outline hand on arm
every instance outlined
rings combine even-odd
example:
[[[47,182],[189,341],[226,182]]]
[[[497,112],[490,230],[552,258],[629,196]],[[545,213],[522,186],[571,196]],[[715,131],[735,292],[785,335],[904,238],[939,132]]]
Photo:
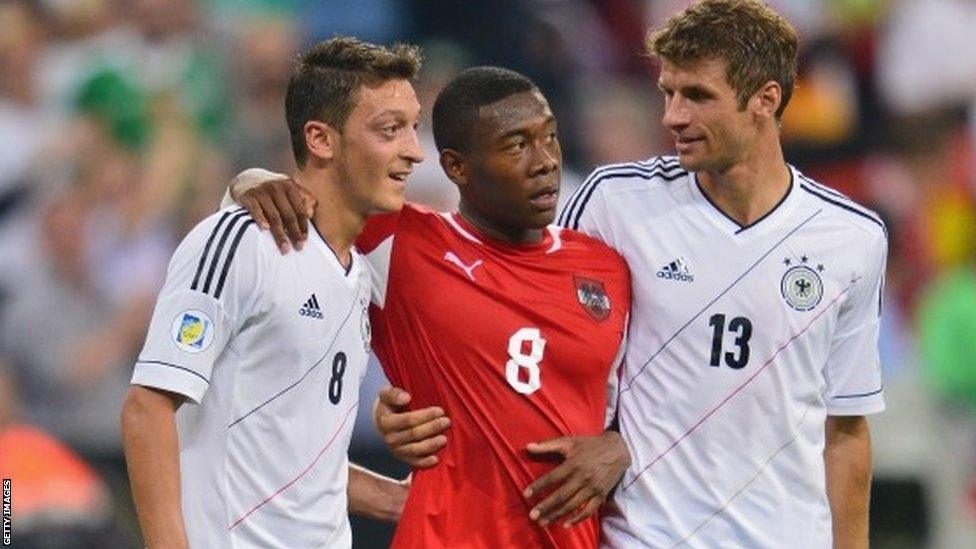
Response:
[[[249,169],[237,175],[231,183],[229,189],[231,198],[249,211],[257,224],[263,229],[270,229],[277,244],[282,253],[288,253],[291,245],[300,250],[308,235],[308,223],[317,204],[316,200],[308,190],[294,182],[290,177],[261,169]]]
[[[608,431],[600,435],[563,437],[528,445],[527,450],[534,455],[557,454],[563,457],[562,463],[530,485],[523,494],[527,501],[548,491],[548,495],[530,511],[530,518],[545,526],[561,518],[571,514],[563,525],[568,528],[596,513],[630,464],[630,454],[620,434],[613,431]]]
[[[427,468],[434,466],[438,461],[436,453],[446,445],[447,439],[444,433],[451,424],[440,407],[431,407],[408,412],[406,408],[410,401],[410,394],[398,388],[390,387],[380,391],[378,398],[374,407],[374,421],[391,453],[398,459],[414,467]]]
[[[402,481],[398,481],[378,474],[351,463],[349,467],[348,496],[350,513],[383,521],[394,522],[399,520],[409,491],[410,477]]]
[[[179,451],[175,414],[184,397],[169,392],[133,385],[129,390],[124,403],[121,418],[123,442],[131,488],[139,522],[146,546],[150,548],[188,548],[181,508]]]
[[[867,549],[869,545],[869,530],[868,517],[871,476],[871,446],[868,422],[864,416],[828,416],[826,423],[826,438],[824,454],[827,492],[832,514],[834,549]]]

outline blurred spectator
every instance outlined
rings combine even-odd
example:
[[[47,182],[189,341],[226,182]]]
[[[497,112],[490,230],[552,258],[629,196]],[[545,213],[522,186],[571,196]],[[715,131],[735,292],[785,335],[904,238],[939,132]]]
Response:
[[[898,126],[912,129],[894,134],[889,139],[892,144],[891,152],[877,157],[865,164],[865,182],[869,195],[890,221],[889,232],[893,234],[889,255],[889,284],[907,314],[913,314],[920,294],[932,278],[940,273],[969,261],[976,253],[976,200],[971,185],[976,173],[972,147],[965,129],[965,119],[955,111],[945,110],[900,119]]]
[[[919,114],[948,106],[972,104],[976,99],[976,50],[972,43],[972,30],[976,25],[976,3],[969,0],[893,0],[889,19],[885,25],[878,63],[879,79],[884,97],[896,112],[906,114]]]
[[[284,97],[295,57],[302,40],[299,27],[289,18],[262,15],[240,19],[233,33],[234,53],[232,65],[235,82],[233,98],[234,114],[227,141],[231,164],[235,172],[251,167],[264,166],[276,171],[289,173],[295,169],[289,133],[284,120]]]
[[[582,83],[578,92],[581,111],[580,137],[582,144],[582,166],[589,167],[648,158],[662,148],[661,109],[662,102],[656,91],[656,84],[648,78],[630,79],[608,75],[602,75]]]
[[[939,277],[927,290],[919,312],[919,332],[922,353],[927,365],[927,377],[944,402],[965,407],[971,413],[976,414],[976,336],[976,270],[971,265],[952,270]]]
[[[111,497],[96,473],[69,449],[41,430],[20,422],[17,409],[17,396],[5,364],[0,360],[0,469],[5,479],[11,479],[14,546],[24,549],[86,549],[92,547],[117,546],[124,541],[113,523]]]
[[[0,323],[0,345],[10,360],[12,374],[20,387],[25,419],[53,433],[90,457],[108,460],[118,459],[121,455],[118,431],[118,416],[132,361],[143,334],[147,316],[145,307],[135,303],[128,307],[113,308],[96,289],[86,250],[86,224],[90,219],[92,204],[76,189],[68,189],[58,194],[45,210],[35,240],[43,249],[43,263],[34,275],[22,280],[10,298]]]
[[[405,40],[425,45],[426,64],[416,88],[426,116],[443,84],[461,69],[475,64],[498,64],[528,73],[551,99],[564,148],[563,200],[591,166],[671,152],[671,142],[659,123],[662,102],[654,86],[655,70],[642,55],[644,32],[694,0],[383,0],[316,2],[306,0],[7,0],[0,2],[0,314],[0,352],[20,390],[22,420],[48,430],[92,461],[109,488],[125,494],[115,414],[145,331],[147,311],[174,245],[189,227],[216,208],[232,171],[256,165],[290,172],[293,163],[283,112],[283,96],[294,53],[308,42],[343,33],[381,42]],[[878,476],[889,487],[875,503],[875,525],[910,524],[903,513],[919,518],[911,538],[896,530],[876,542],[918,546],[924,538],[945,546],[969,546],[976,535],[976,521],[958,513],[961,488],[974,467],[967,458],[945,459],[931,448],[950,447],[952,455],[969,453],[976,427],[970,412],[976,404],[973,337],[976,284],[976,54],[968,32],[976,25],[976,0],[768,0],[799,29],[802,47],[798,84],[782,127],[788,158],[805,171],[883,213],[888,223],[890,247],[881,347],[889,412],[877,420]],[[456,208],[457,192],[441,171],[427,119],[420,124],[427,160],[418,166],[407,188],[407,197],[443,210]],[[380,464],[389,457],[370,437],[369,407],[365,405],[356,437]],[[46,435],[19,432],[40,454],[65,455]],[[362,397],[368,403],[383,378],[374,367]],[[93,495],[97,483],[82,471],[72,480]],[[0,425],[14,413],[5,397],[0,403]],[[378,547],[389,531],[368,525]],[[66,478],[45,468],[53,483]],[[0,399],[8,388],[0,375]]]

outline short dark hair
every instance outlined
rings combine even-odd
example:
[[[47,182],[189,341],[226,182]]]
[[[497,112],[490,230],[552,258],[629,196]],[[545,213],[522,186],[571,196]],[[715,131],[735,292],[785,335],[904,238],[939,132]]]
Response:
[[[519,93],[533,91],[538,89],[533,81],[520,73],[504,68],[489,66],[481,66],[463,70],[445,86],[438,95],[433,106],[432,117],[433,132],[437,150],[452,149],[464,152],[468,151],[471,144],[471,135],[478,109]]]
[[[797,67],[798,37],[793,27],[773,10],[758,0],[704,0],[675,15],[660,29],[647,34],[647,49],[651,55],[679,65],[714,59],[726,60],[726,79],[737,95],[740,109],[744,108],[749,98],[768,81],[776,81],[782,89],[782,101],[776,113],[777,118],[781,117],[792,95]]]
[[[402,44],[398,44],[390,48],[361,41],[352,37],[338,36],[317,44],[297,58],[287,90],[285,102],[286,118],[291,137],[293,151],[298,166],[304,166],[308,155],[303,128],[309,120],[321,120],[341,132],[354,106],[357,93],[363,84],[398,79],[412,80],[418,75],[421,65],[421,56],[419,47]]]

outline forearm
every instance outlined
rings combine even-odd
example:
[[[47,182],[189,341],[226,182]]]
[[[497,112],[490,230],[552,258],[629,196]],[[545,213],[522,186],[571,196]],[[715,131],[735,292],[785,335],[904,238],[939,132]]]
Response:
[[[182,514],[181,504],[178,438],[174,415],[177,404],[171,396],[143,387],[133,386],[127,395],[122,414],[122,436],[131,489],[140,526],[146,546],[150,548],[188,548]]]
[[[868,519],[871,476],[871,449],[870,436],[866,419],[862,417],[832,417],[827,419],[826,443],[824,452],[827,492],[832,514],[834,549],[867,549],[869,545],[869,523]]]
[[[355,514],[379,520],[394,522],[400,519],[408,491],[407,484],[375,473],[354,464],[349,464],[349,478],[347,490],[349,505],[349,512]]]

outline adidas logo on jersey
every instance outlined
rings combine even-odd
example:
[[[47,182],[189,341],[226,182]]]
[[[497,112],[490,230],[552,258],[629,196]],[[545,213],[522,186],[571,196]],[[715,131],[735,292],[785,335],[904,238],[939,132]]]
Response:
[[[317,319],[323,319],[324,316],[314,293],[313,293],[306,303],[299,309],[299,315]]]
[[[685,282],[694,282],[694,277],[690,272],[682,257],[678,258],[661,268],[657,273],[657,277],[665,279],[674,280]]]

